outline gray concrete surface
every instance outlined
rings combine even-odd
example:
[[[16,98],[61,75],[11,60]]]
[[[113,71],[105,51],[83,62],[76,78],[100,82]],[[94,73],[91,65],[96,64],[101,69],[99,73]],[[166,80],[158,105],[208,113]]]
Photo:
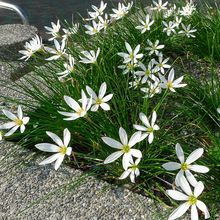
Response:
[[[104,181],[96,179],[95,177],[89,177],[81,182],[77,187],[72,189],[64,194],[60,196],[60,193],[65,191],[68,187],[73,186],[76,181],[87,174],[79,170],[74,169],[64,165],[57,171],[55,171],[53,165],[39,166],[39,162],[43,160],[44,156],[37,157],[33,152],[23,148],[13,146],[11,143],[0,141],[0,161],[5,160],[3,163],[0,162],[0,220],[44,220],[99,220],[123,220],[162,219],[155,217],[159,212],[166,209],[163,205],[159,204],[155,205],[152,199],[147,196],[133,193],[124,187],[114,186]],[[20,93],[10,89],[14,83],[9,77],[12,70],[8,64],[0,61],[0,78],[7,87],[0,87],[0,94],[8,97],[19,98],[23,99],[27,98]],[[66,183],[71,185],[55,193],[36,204],[19,215],[16,214],[46,195],[65,185]],[[5,109],[9,109],[14,105],[6,98],[0,98],[0,110]],[[20,78],[17,82],[24,82],[24,78]],[[11,65],[18,65],[16,62],[12,61]]]

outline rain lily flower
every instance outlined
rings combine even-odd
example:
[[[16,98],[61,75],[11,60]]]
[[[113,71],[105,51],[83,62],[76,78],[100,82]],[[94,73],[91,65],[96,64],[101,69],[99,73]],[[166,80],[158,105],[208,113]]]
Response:
[[[105,9],[107,5],[107,3],[105,3],[102,1],[101,0],[100,7],[99,8],[93,5],[90,7],[92,7],[94,11],[98,12],[99,15],[102,15],[104,10],[105,10]]]
[[[137,64],[127,63],[126,65],[122,65],[118,66],[118,68],[123,69],[124,69],[123,74],[126,74],[132,71],[137,67],[140,65]]]
[[[23,113],[20,104],[18,107],[17,113],[18,117],[14,115],[14,114],[6,110],[3,110],[3,112],[8,118],[12,120],[12,122],[6,123],[2,125],[0,125],[0,129],[12,129],[3,136],[7,136],[5,137],[12,135],[20,126],[20,131],[22,134],[25,130],[25,126],[29,121],[30,118],[28,117],[23,117]]]
[[[167,59],[163,60],[163,54],[161,53],[160,52],[158,56],[159,58],[159,62],[155,61],[156,66],[155,68],[155,72],[161,71],[162,74],[164,74],[164,68],[169,69],[171,66],[168,64],[166,64],[169,59],[170,58],[165,58]]]
[[[47,40],[51,41],[55,39],[55,38],[59,38],[60,37],[59,32],[61,25],[60,27],[60,22],[58,19],[57,23],[58,24],[56,24],[52,22],[51,21],[52,29],[51,27],[43,26],[50,32],[46,32],[47,34],[51,34],[53,37]]]
[[[159,44],[159,40],[156,40],[155,44],[153,44],[149,39],[147,40],[149,45],[151,46],[144,49],[149,50],[150,50],[149,55],[152,55],[154,52],[158,57],[159,53],[158,49],[160,49],[164,48],[164,45],[157,45]]]
[[[95,92],[88,86],[86,86],[86,89],[88,93],[92,98],[92,104],[95,104],[91,107],[91,111],[95,111],[94,112],[98,110],[99,106],[104,110],[110,110],[110,106],[105,102],[108,102],[113,96],[113,94],[110,94],[104,97],[104,96],[106,92],[107,86],[105,82],[100,86],[99,93],[98,97]]]
[[[139,65],[142,70],[143,71],[137,71],[136,70],[135,75],[139,76],[143,76],[142,80],[141,81],[142,84],[146,83],[146,82],[148,79],[148,77],[152,78],[153,76],[152,72],[153,73],[157,72],[153,69],[153,67],[155,63],[155,59],[152,59],[148,64],[148,68],[146,68],[144,64],[141,62],[139,62]]]
[[[61,46],[59,43],[56,39],[54,39],[55,49],[47,47],[45,47],[45,51],[46,50],[50,53],[55,54],[55,55],[46,59],[47,60],[56,60],[61,57],[61,56],[65,54],[66,51],[65,46],[65,41],[62,41]]]
[[[70,147],[68,147],[70,141],[71,135],[68,129],[66,127],[63,132],[63,141],[55,134],[51,132],[47,131],[46,134],[58,145],[48,143],[44,143],[36,144],[35,147],[40,150],[42,151],[49,152],[54,152],[52,153],[58,152],[39,163],[39,165],[43,165],[51,163],[55,161],[56,159],[55,166],[55,170],[57,170],[60,166],[65,156],[66,155],[70,156],[71,154],[72,148]]]
[[[194,194],[192,191],[189,185],[184,176],[182,176],[180,180],[180,185],[185,194],[181,192],[174,190],[166,190],[167,194],[172,198],[175,200],[182,201],[187,201],[182,204],[175,210],[172,212],[168,219],[169,220],[173,220],[178,218],[184,214],[190,207],[191,205],[191,219],[199,220],[198,213],[197,208],[199,208],[205,215],[205,219],[208,219],[210,216],[209,212],[206,206],[202,201],[198,200],[198,198],[202,193],[202,192],[204,189],[204,184],[200,181],[196,184],[194,190]]]
[[[141,121],[143,122],[145,126],[141,125],[133,125],[134,128],[140,131],[144,131],[147,133],[142,134],[141,139],[142,140],[144,140],[148,135],[148,142],[150,145],[153,141],[154,137],[154,131],[155,131],[160,129],[158,125],[155,124],[156,120],[156,118],[157,116],[155,111],[153,111],[151,122],[151,124],[150,125],[149,121],[144,113],[140,113],[139,116]]]
[[[122,143],[119,142],[111,138],[107,137],[102,137],[102,139],[105,143],[111,147],[120,150],[115,152],[110,155],[105,159],[104,164],[107,164],[113,162],[123,155],[122,161],[122,165],[125,170],[130,166],[130,162],[132,161],[132,156],[136,157],[137,158],[141,158],[142,156],[142,154],[140,150],[136,149],[132,149],[132,148],[135,144],[141,140],[141,132],[135,132],[131,137],[129,141],[128,140],[127,134],[125,130],[121,127],[120,126],[119,132],[119,136]]]
[[[101,16],[98,16],[98,18],[100,22],[101,28],[104,28],[106,30],[110,21],[109,22],[108,15],[109,14],[105,14],[104,20]]]
[[[181,24],[184,30],[183,30],[178,33],[182,34],[181,33],[185,34],[188,38],[191,37],[195,38],[196,36],[192,34],[190,34],[197,31],[197,29],[190,30],[190,28],[191,24],[189,24],[186,28],[185,26],[182,22]]]
[[[63,64],[65,68],[65,71],[61,72],[62,73],[57,73],[58,76],[59,74],[59,80],[62,78],[66,77],[69,73],[73,72],[73,73],[75,72],[74,65],[75,61],[73,57],[70,55],[69,56],[69,63],[70,64],[66,63]]]
[[[125,8],[124,4],[118,3],[118,9],[113,9],[111,10],[115,13],[114,14],[110,14],[110,16],[116,19],[116,20],[121,19],[124,15],[128,13],[128,11],[126,7]]]
[[[162,90],[160,86],[159,87],[159,82],[160,82],[158,78],[157,81],[156,79],[154,83],[153,83],[149,81],[147,81],[148,84],[148,88],[141,88],[141,91],[145,93],[147,94],[142,98],[151,98],[156,94],[160,94]],[[158,77],[153,78],[155,79]]]
[[[128,177],[130,174],[130,179],[132,183],[135,183],[135,175],[136,177],[140,175],[140,172],[138,168],[137,167],[137,166],[139,163],[141,159],[142,158],[139,158],[135,160],[135,163],[134,163],[132,158],[131,162],[129,162],[129,166],[128,166],[129,168],[123,172],[121,176],[120,175],[119,179],[124,179]]]
[[[170,20],[168,25],[164,20],[163,23],[165,25],[165,29],[164,27],[163,32],[166,32],[169,37],[173,31],[175,34],[176,32],[174,28],[177,26],[171,21]]]
[[[68,118],[64,118],[64,120],[74,120],[80,117],[84,117],[87,113],[87,112],[90,108],[92,103],[92,96],[89,101],[90,102],[87,102],[87,98],[84,91],[82,89],[81,93],[82,97],[81,101],[82,103],[82,108],[75,100],[68,96],[64,96],[64,99],[68,106],[74,110],[74,112],[68,112],[58,111],[61,115],[68,116]]]
[[[162,5],[162,0],[158,0],[158,3],[154,1],[153,2],[156,7],[150,9],[153,10],[158,10],[160,12],[162,10],[168,9],[165,7],[168,3],[168,1],[163,4]]]
[[[143,54],[138,54],[138,53],[140,49],[140,44],[136,46],[134,50],[133,51],[131,47],[126,41],[125,44],[127,50],[129,54],[121,52],[116,54],[118,54],[118,55],[124,58],[124,62],[122,63],[126,63],[131,62],[133,64],[137,63],[139,61],[136,59],[139,59],[143,57]]]
[[[99,32],[102,28],[100,21],[99,23],[97,23],[93,20],[92,22],[93,26],[85,25],[84,26],[89,30],[84,32],[88,34],[90,35],[93,35]]]
[[[184,16],[189,17],[193,14],[196,9],[195,4],[194,6],[192,2],[191,2],[189,3],[184,7],[183,6],[181,11],[180,9],[180,15]]]
[[[201,165],[191,165],[191,163],[192,163],[198,159],[202,155],[204,151],[203,148],[200,148],[193,151],[188,157],[186,161],[184,159],[184,153],[179,143],[177,143],[175,148],[177,156],[180,162],[181,163],[173,162],[168,162],[162,165],[163,168],[170,171],[176,170],[180,169],[175,179],[175,182],[177,186],[180,186],[181,182],[181,177],[184,176],[184,172],[186,176],[191,185],[195,187],[197,183],[196,179],[190,171],[190,170],[201,173],[207,173],[209,170],[210,169],[206,167]]]
[[[92,63],[96,65],[97,63],[97,59],[100,52],[100,48],[99,47],[97,51],[95,55],[95,51],[91,50],[90,52],[86,51],[82,51],[81,53],[86,57],[88,58],[82,58],[80,55],[80,59],[82,59],[78,62],[87,63],[85,64]]]
[[[79,28],[79,23],[75,23],[75,25],[73,22],[72,26],[74,27],[70,27],[67,29],[63,28],[63,32],[66,33],[61,37],[63,38],[62,41],[64,41],[69,37],[72,35],[76,34]]]
[[[179,29],[179,26],[182,21],[182,17],[180,18],[176,17],[176,21],[174,22],[176,26],[177,29]]]
[[[138,77],[134,76],[134,80],[131,82],[129,82],[129,86],[130,84],[129,88],[132,88],[132,86],[135,90],[137,87],[137,86],[141,84],[140,80],[141,82],[141,77]]]
[[[164,76],[162,76],[159,72],[158,74],[160,78],[161,82],[159,85],[162,88],[168,89],[172,91],[173,92],[177,92],[173,89],[176,88],[184,87],[188,84],[180,84],[183,79],[183,76],[179,77],[178,79],[174,80],[174,69],[172,68],[169,73],[168,78],[168,80],[165,79]]]
[[[26,62],[30,57],[34,55],[34,53],[39,52],[41,51],[43,46],[42,42],[42,38],[37,35],[35,35],[30,42],[26,42],[24,47],[25,47],[26,50],[21,50],[18,52],[22,54],[25,55],[20,58],[21,59],[25,59]]]
[[[146,16],[146,21],[145,22],[139,18],[139,20],[142,25],[143,26],[138,26],[134,28],[139,29],[143,30],[141,32],[142,34],[146,32],[146,30],[150,30],[150,26],[154,23],[154,20],[153,20],[150,22],[149,20],[150,18],[148,13]]]

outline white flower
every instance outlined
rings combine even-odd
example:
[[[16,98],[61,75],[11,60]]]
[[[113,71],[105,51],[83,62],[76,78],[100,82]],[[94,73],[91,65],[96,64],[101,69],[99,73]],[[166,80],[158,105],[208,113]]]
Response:
[[[179,29],[179,26],[182,21],[182,17],[180,18],[179,19],[176,15],[176,21],[174,22],[176,26],[177,29]]]
[[[149,55],[152,55],[154,52],[158,57],[159,53],[158,49],[160,49],[164,48],[164,45],[157,45],[159,44],[159,40],[156,40],[155,44],[154,44],[148,39],[147,38],[148,44],[151,46],[144,49],[149,50],[150,50]]]
[[[134,65],[131,63],[127,63],[126,65],[122,65],[118,66],[118,68],[123,69],[124,69],[123,74],[126,74],[132,71],[137,67],[140,66],[138,64],[134,64]]]
[[[87,102],[87,98],[84,91],[82,89],[81,93],[82,97],[82,107],[80,107],[80,106],[75,100],[68,96],[64,96],[64,99],[68,106],[74,110],[74,112],[67,112],[59,111],[57,112],[65,116],[68,116],[68,118],[64,118],[64,120],[74,120],[80,117],[84,117],[87,113],[87,112],[90,108],[92,103],[92,96],[89,101],[90,102]]]
[[[168,8],[164,7],[168,4],[168,1],[163,4],[162,5],[162,0],[158,0],[158,3],[154,1],[153,2],[156,7],[150,9],[152,10],[156,10],[160,11]]]
[[[96,23],[94,20],[92,22],[93,26],[85,25],[84,26],[89,30],[84,32],[90,35],[93,35],[99,32],[102,28],[102,26],[100,22]]]
[[[87,58],[82,58],[80,55],[80,59],[82,59],[78,62],[86,63],[86,64],[90,63],[97,64],[97,58],[100,52],[100,48],[98,48],[97,52],[95,55],[95,51],[91,50],[90,52],[86,51],[82,51],[81,53],[86,57],[88,58],[86,59]]]
[[[104,20],[101,16],[98,16],[98,18],[100,22],[101,28],[102,28],[106,29],[108,26],[109,22],[110,22],[108,18],[108,14],[105,14]]]
[[[25,47],[26,50],[21,50],[18,52],[22,54],[25,55],[18,59],[25,59],[26,62],[30,57],[34,55],[34,53],[41,51],[43,46],[42,43],[42,38],[37,35],[35,35],[30,42],[26,42],[24,47]]]
[[[151,125],[149,122],[145,114],[144,113],[140,113],[139,116],[141,121],[143,122],[145,126],[141,125],[135,125],[134,123],[133,127],[138,130],[140,131],[144,131],[147,133],[142,134],[141,139],[142,140],[144,140],[148,135],[148,142],[150,145],[153,141],[154,137],[154,131],[158,130],[160,129],[158,125],[155,124],[156,120],[156,118],[157,116],[155,111],[153,111],[151,122]]]
[[[61,56],[65,54],[66,51],[65,46],[65,41],[62,41],[61,46],[59,43],[55,38],[54,40],[55,48],[57,49],[46,47],[45,46],[45,50],[46,50],[50,53],[55,54],[55,55],[46,59],[47,60],[56,60],[61,57]]]
[[[168,89],[172,91],[173,92],[177,92],[173,89],[176,88],[178,88],[186,86],[188,84],[180,84],[183,79],[183,76],[179,77],[178,79],[174,80],[174,69],[172,68],[169,73],[168,78],[168,80],[165,79],[164,76],[162,76],[159,72],[158,74],[160,78],[161,82],[159,85],[162,88]]]
[[[165,29],[164,27],[163,32],[166,32],[169,37],[173,31],[175,34],[176,32],[174,28],[176,27],[176,24],[175,24],[171,21],[170,20],[168,25],[164,20],[163,23],[165,25]]]
[[[110,94],[104,97],[104,96],[106,92],[107,86],[105,82],[100,86],[99,93],[98,97],[93,90],[88,86],[86,86],[86,89],[88,93],[92,98],[92,104],[95,104],[91,107],[91,111],[96,111],[98,110],[99,106],[104,110],[110,110],[110,106],[105,102],[108,102],[113,96],[113,94]]]
[[[129,162],[129,166],[127,166],[131,168],[129,168],[122,173],[122,174],[119,178],[119,179],[123,179],[127,178],[128,175],[130,175],[130,179],[132,183],[135,183],[135,175],[136,177],[140,175],[140,172],[138,168],[137,167],[137,166],[139,163],[141,159],[139,158],[137,159],[136,160],[134,164],[133,159],[131,160],[133,161]]]
[[[59,33],[59,32],[61,25],[60,27],[60,22],[58,19],[57,24],[57,25],[52,22],[51,21],[52,29],[51,27],[43,26],[50,32],[46,32],[47,34],[51,34],[53,37],[47,40],[51,41],[60,36]]]
[[[74,66],[75,61],[73,57],[70,55],[69,56],[69,63],[70,64],[66,63],[63,64],[65,68],[65,71],[61,72],[62,73],[57,73],[58,76],[59,74],[59,80],[62,78],[66,77],[68,74],[75,71]]]
[[[197,29],[190,30],[190,28],[191,24],[189,24],[186,28],[185,26],[182,22],[181,24],[184,30],[185,31],[182,31],[178,32],[181,33],[185,34],[188,38],[191,37],[195,38],[196,36],[192,34],[190,34],[197,31]]]
[[[139,61],[136,59],[139,59],[143,57],[143,54],[136,54],[139,52],[140,48],[140,44],[136,46],[134,50],[133,51],[131,47],[126,41],[125,44],[127,50],[129,54],[122,52],[116,53],[120,56],[124,58],[124,62],[122,63],[126,63],[131,62],[133,64],[137,63]]]
[[[153,94],[160,94],[162,90],[160,86],[159,87],[159,82],[160,82],[158,78],[156,77],[152,78],[156,80],[155,81],[154,83],[147,81],[149,87],[147,88],[143,87],[145,88],[141,88],[141,92],[142,91],[145,93],[147,94],[142,98],[151,98],[155,95]]]
[[[159,58],[159,62],[155,61],[156,66],[155,68],[155,72],[161,71],[162,74],[164,74],[164,68],[169,69],[171,66],[169,64],[165,64],[168,62],[169,58],[165,58],[167,59],[163,60],[163,54],[161,53],[160,52],[158,56]]]
[[[217,108],[217,111],[220,115],[220,108]]]
[[[162,165],[163,168],[170,171],[176,170],[180,169],[175,179],[175,182],[178,187],[180,184],[180,179],[184,174],[184,172],[186,176],[191,185],[195,187],[195,186],[197,183],[196,179],[195,178],[191,172],[188,170],[190,170],[201,173],[207,173],[209,170],[210,169],[206,167],[201,165],[191,165],[191,163],[192,163],[198,159],[202,155],[204,151],[203,148],[200,148],[193,151],[188,157],[186,161],[184,159],[184,153],[179,143],[177,143],[175,148],[177,156],[180,162],[181,163],[173,162],[168,162]]]
[[[104,10],[105,10],[105,9],[107,5],[107,3],[105,3],[102,1],[101,0],[100,7],[99,8],[93,5],[90,7],[92,7],[94,11],[98,12],[99,15],[102,15]]]
[[[140,81],[141,81],[141,77],[138,77],[134,76],[134,78],[132,82],[129,82],[129,86],[130,84],[129,89],[133,87],[134,89],[138,88],[136,87],[141,84]]]
[[[148,64],[148,68],[146,68],[144,64],[141,62],[139,62],[139,66],[141,67],[142,71],[137,71],[136,70],[135,75],[139,76],[143,76],[141,83],[143,84],[147,82],[145,81],[147,81],[149,76],[151,78],[155,76],[151,73],[155,73],[156,72],[153,68],[153,67],[155,63],[155,59],[152,59]]]
[[[191,205],[191,219],[194,220],[199,220],[198,213],[196,206],[197,207],[205,214],[205,219],[209,218],[210,216],[209,212],[206,206],[202,201],[198,200],[198,198],[201,194],[204,189],[204,184],[200,181],[196,184],[194,189],[194,193],[192,193],[192,191],[189,185],[184,176],[182,176],[182,178],[180,180],[180,185],[182,189],[186,194],[183,193],[175,190],[166,190],[167,194],[172,198],[179,201],[187,201],[182,204],[175,210],[172,212],[168,219],[169,220],[173,220],[178,218],[184,214],[190,207]]]
[[[184,7],[181,8],[183,9],[179,11],[180,13],[180,15],[188,17],[190,17],[196,9],[196,8],[191,1],[190,3],[189,3]]]
[[[74,24],[73,22],[72,26],[74,27],[69,27],[68,29],[64,29],[63,27],[63,31],[65,34],[61,37],[63,38],[62,41],[64,41],[69,37],[72,35],[76,34],[79,28],[79,23]]]
[[[51,132],[47,131],[46,134],[58,145],[47,143],[43,143],[37,144],[34,146],[40,150],[47,152],[57,152],[57,153],[53,155],[42,161],[39,165],[43,165],[51,163],[55,161],[56,159],[55,166],[55,170],[57,170],[60,166],[65,156],[66,155],[70,156],[71,154],[72,148],[70,147],[68,147],[68,145],[70,141],[71,135],[68,129],[66,127],[63,132],[63,141],[55,134]]]
[[[102,139],[105,143],[111,147],[116,148],[114,149],[119,149],[119,151],[114,152],[105,159],[104,164],[107,164],[113,162],[123,155],[122,162],[122,166],[126,171],[130,163],[128,163],[132,161],[132,156],[136,157],[137,158],[141,158],[142,156],[142,154],[140,150],[136,149],[131,149],[136,143],[140,141],[141,136],[141,132],[135,132],[131,137],[129,141],[128,140],[127,134],[125,130],[121,127],[120,126],[119,132],[119,136],[122,143],[119,142],[111,138],[107,137],[102,137]]]
[[[146,21],[145,22],[139,18],[139,20],[142,25],[143,26],[138,26],[134,28],[139,29],[143,30],[141,32],[142,34],[146,32],[146,30],[150,30],[150,26],[154,23],[154,21],[153,19],[150,23],[149,20],[150,18],[148,13],[146,16]]]
[[[20,131],[22,134],[25,130],[25,126],[29,121],[30,118],[28,117],[23,117],[23,113],[20,104],[18,107],[17,113],[18,117],[16,116],[12,113],[6,110],[3,110],[3,112],[8,118],[12,120],[12,122],[6,123],[2,125],[0,125],[0,129],[10,129],[10,128],[12,129],[3,136],[8,136],[12,135],[20,126]]]
[[[128,11],[126,7],[125,8],[124,4],[118,3],[118,9],[112,9],[112,11],[116,14],[110,14],[110,16],[116,19],[116,20],[121,19],[124,15],[128,13]]]

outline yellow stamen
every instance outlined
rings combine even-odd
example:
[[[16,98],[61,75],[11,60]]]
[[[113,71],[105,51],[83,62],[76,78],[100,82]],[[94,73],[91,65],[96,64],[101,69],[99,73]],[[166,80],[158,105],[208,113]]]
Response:
[[[185,171],[188,170],[189,165],[185,163],[184,163],[182,164],[181,165],[181,169]]]
[[[145,73],[145,75],[149,76],[150,75],[150,71],[146,70]]]
[[[130,147],[128,145],[124,145],[126,146],[122,147],[122,151],[125,153],[128,153],[130,151]]]
[[[159,67],[163,67],[163,64],[161,63],[158,64]]]
[[[172,82],[170,81],[168,81],[167,86],[168,88],[172,88]]]
[[[156,50],[156,46],[152,46],[154,47],[151,49],[155,51]]]
[[[148,25],[147,24],[143,27],[148,28]]]
[[[100,105],[102,102],[103,101],[99,98],[98,98],[95,100],[96,104]]]
[[[20,119],[16,118],[18,119],[13,120],[17,125],[21,126],[23,123]]]
[[[60,152],[62,154],[66,154],[67,148],[68,147],[60,146],[60,150],[57,152]]]
[[[197,198],[193,195],[191,195],[188,199],[190,204],[193,205],[195,205],[197,201]]]
[[[152,127],[148,127],[148,132],[151,132],[149,133],[153,132],[153,128]]]
[[[80,109],[75,113],[79,113],[77,114],[81,115],[82,111],[86,111],[82,108]]]

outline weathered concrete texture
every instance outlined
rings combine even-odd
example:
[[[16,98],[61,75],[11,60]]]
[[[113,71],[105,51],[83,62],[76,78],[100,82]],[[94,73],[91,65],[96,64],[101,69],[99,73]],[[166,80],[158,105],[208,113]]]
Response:
[[[17,60],[18,58],[18,51],[24,49],[24,46],[25,42],[30,41],[33,36],[38,33],[38,31],[36,27],[30,25],[14,24],[8,24],[6,25],[0,25],[0,61],[1,59],[5,59],[8,61]]]

